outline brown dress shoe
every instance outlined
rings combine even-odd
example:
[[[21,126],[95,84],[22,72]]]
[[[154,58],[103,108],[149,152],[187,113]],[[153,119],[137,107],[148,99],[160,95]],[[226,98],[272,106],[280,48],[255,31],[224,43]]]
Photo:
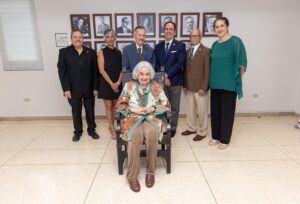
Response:
[[[152,175],[146,174],[145,182],[147,187],[149,188],[153,187],[153,186],[155,182],[154,175]]]
[[[207,136],[202,136],[198,134],[193,138],[193,141],[200,141],[206,137]]]
[[[135,181],[129,181],[130,189],[135,192],[139,192],[140,190],[140,184],[138,180],[133,180]]]
[[[185,131],[181,133],[181,135],[186,136],[191,134],[195,134],[197,132],[188,131],[190,130],[185,130]]]

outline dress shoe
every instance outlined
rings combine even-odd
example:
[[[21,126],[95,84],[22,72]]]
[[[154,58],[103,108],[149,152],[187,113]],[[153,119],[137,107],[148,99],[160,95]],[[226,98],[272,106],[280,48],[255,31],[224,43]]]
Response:
[[[154,187],[153,186],[155,182],[154,175],[146,174],[145,183],[148,188]]]
[[[185,131],[181,133],[181,135],[186,136],[191,134],[195,134],[197,132],[188,131],[190,130],[185,130]]]
[[[229,145],[227,144],[221,143],[218,145],[218,149],[222,150],[227,148]]]
[[[219,140],[212,139],[209,141],[209,145],[217,145],[219,142]]]
[[[72,139],[73,142],[76,142],[80,140],[81,134],[74,134],[73,138]]]
[[[198,134],[193,138],[193,141],[200,141],[206,137],[207,136],[202,136]]]
[[[174,137],[176,134],[176,130],[171,130],[171,137]]]
[[[94,139],[99,139],[100,138],[98,134],[95,132],[89,132],[88,135],[90,136]]]
[[[140,190],[140,185],[138,180],[133,180],[135,181],[129,181],[129,185],[131,190],[135,192],[139,192]]]

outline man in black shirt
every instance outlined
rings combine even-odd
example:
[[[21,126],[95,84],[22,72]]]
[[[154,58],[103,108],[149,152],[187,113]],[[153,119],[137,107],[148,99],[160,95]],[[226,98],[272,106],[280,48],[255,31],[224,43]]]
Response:
[[[75,129],[73,138],[72,139],[74,142],[80,140],[83,131],[82,128],[82,101],[85,108],[86,118],[88,128],[87,130],[89,135],[94,139],[99,139],[99,135],[95,131],[96,126],[95,119],[94,109],[95,103],[95,98],[98,94],[98,75],[97,56],[95,51],[87,47],[83,46],[83,36],[81,32],[77,30],[72,32],[71,37],[72,45],[65,48],[60,49],[59,54],[58,64],[57,64],[59,76],[64,95],[68,100],[72,108],[73,125]]]

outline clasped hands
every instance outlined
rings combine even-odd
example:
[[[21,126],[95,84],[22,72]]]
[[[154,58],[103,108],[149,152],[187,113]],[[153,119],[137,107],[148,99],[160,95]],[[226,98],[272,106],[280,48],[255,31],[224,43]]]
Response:
[[[155,108],[153,107],[143,107],[139,108],[133,108],[129,109],[131,110],[131,112],[141,115],[146,115],[155,111]]]

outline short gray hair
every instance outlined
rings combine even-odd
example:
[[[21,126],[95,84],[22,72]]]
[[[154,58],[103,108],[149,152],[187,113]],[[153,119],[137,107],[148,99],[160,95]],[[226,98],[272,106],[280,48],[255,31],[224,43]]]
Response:
[[[139,73],[142,68],[146,68],[150,73],[150,76],[151,80],[154,79],[155,73],[153,66],[148,62],[146,61],[142,61],[138,63],[133,70],[132,75],[133,79],[137,80],[138,78]]]

